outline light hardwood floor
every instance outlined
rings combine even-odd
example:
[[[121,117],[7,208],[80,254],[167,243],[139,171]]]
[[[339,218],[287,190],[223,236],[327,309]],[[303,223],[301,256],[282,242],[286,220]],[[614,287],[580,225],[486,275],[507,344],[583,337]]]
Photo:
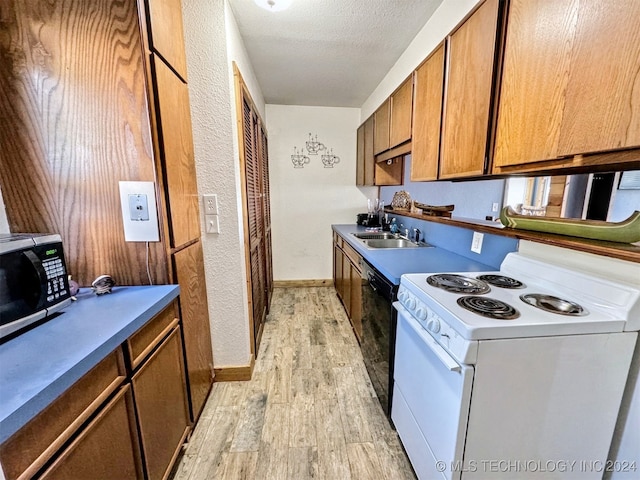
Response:
[[[311,287],[307,288],[275,288],[271,311],[265,323],[262,342],[251,381],[216,383],[196,428],[173,474],[174,480],[219,479],[284,479],[301,480],[309,478],[340,480],[416,479],[395,431],[389,426],[369,380],[357,342],[333,287]]]

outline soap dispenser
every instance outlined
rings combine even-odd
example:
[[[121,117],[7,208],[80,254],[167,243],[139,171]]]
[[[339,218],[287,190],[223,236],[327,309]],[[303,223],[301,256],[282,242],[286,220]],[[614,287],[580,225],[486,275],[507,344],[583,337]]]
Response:
[[[398,232],[398,226],[396,222],[396,218],[395,217],[391,219],[390,228],[390,232],[394,234],[397,234]]]

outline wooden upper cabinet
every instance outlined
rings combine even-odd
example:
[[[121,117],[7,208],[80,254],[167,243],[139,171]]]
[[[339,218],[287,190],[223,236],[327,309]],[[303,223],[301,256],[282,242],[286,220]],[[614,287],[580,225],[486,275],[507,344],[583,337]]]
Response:
[[[181,1],[179,0],[147,0],[150,28],[149,35],[151,48],[157,52],[166,62],[170,64],[186,82],[187,78],[186,57],[185,53]]]
[[[375,159],[374,152],[374,116],[372,115],[357,129],[357,155],[356,178],[356,185],[361,186],[374,186]]]
[[[390,96],[390,113],[389,148],[392,148],[405,142],[411,140],[412,128],[413,81],[413,76],[411,76]]]
[[[363,123],[357,130],[357,147],[356,170],[356,185],[360,186],[364,185],[364,156],[365,134],[365,126]]]
[[[374,114],[374,156],[389,149],[390,141],[389,135],[390,125],[390,99],[387,99],[378,109]]]
[[[464,23],[447,38],[448,46],[448,56],[445,86],[445,97],[440,168],[440,178],[451,178],[485,174],[485,159],[490,119],[490,110],[491,104],[499,4],[499,0],[486,0]]]
[[[494,155],[494,172],[515,171],[517,167],[501,171],[501,167],[520,165],[522,170],[531,169],[527,163],[583,154],[638,147],[640,143],[640,102],[638,72],[640,61],[640,3],[636,0],[622,0],[614,2],[576,2],[572,0],[537,1],[511,0],[509,10]]]
[[[375,182],[375,164],[374,145],[375,125],[374,116],[370,116],[365,122],[364,125],[365,142],[364,147],[364,185],[369,186],[373,186]]]
[[[440,138],[444,74],[444,42],[415,71],[414,80],[413,133],[412,138],[411,181],[425,181],[437,179],[440,148]]]
[[[197,189],[188,88],[186,84],[177,76],[157,56],[151,55],[155,72],[155,79],[161,135],[161,156],[164,162],[165,186],[168,197],[168,206],[171,246],[177,247],[200,237],[199,208],[199,198]]]

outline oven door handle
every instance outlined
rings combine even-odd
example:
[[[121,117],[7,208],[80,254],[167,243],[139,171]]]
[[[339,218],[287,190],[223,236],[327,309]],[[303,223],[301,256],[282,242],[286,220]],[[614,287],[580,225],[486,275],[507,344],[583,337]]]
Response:
[[[461,372],[461,367],[432,337],[411,315],[401,304],[395,306],[408,324],[420,338],[430,349],[445,367],[452,372]]]

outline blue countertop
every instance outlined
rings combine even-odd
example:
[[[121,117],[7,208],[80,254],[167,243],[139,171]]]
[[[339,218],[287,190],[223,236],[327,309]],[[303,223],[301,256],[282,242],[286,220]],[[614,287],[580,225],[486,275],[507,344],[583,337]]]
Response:
[[[2,443],[34,417],[140,328],[168,305],[179,295],[179,287],[175,285],[116,287],[111,294],[97,296],[88,289],[83,289],[72,304],[56,317],[0,345],[0,443]]]
[[[495,267],[462,256],[440,247],[426,247],[403,249],[369,249],[351,234],[354,233],[367,231],[365,227],[354,225],[332,225],[333,230],[339,234],[364,258],[394,284],[398,285],[402,274],[410,273],[453,272],[496,271]]]

